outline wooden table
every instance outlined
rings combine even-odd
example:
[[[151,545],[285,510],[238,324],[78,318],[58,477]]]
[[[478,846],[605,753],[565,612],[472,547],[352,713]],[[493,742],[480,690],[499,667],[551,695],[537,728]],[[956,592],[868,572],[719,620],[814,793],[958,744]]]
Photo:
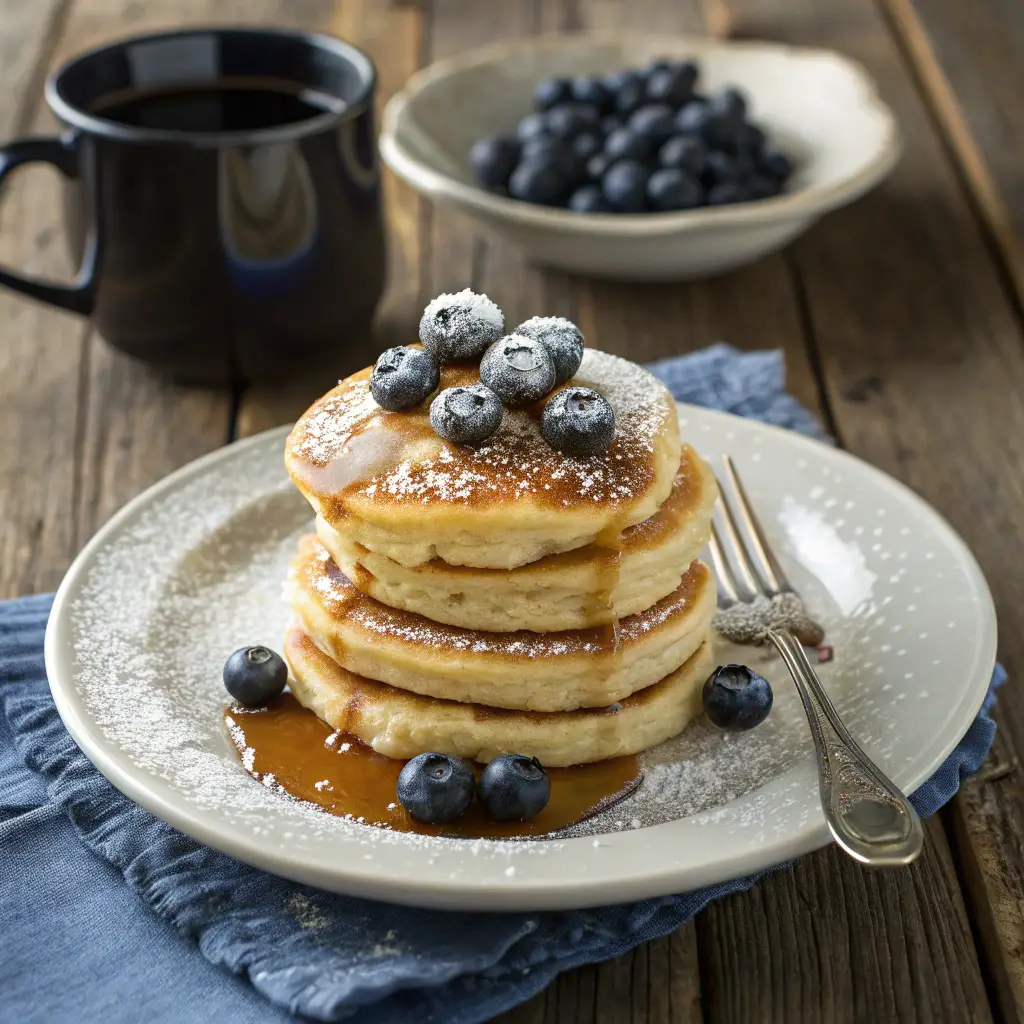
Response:
[[[839,49],[865,64],[898,116],[907,142],[902,164],[882,188],[850,209],[832,215],[787,251],[727,277],[688,286],[621,286],[537,271],[457,215],[431,208],[393,180],[387,182],[392,250],[391,287],[380,313],[381,338],[410,338],[426,298],[468,285],[491,294],[513,323],[539,312],[566,315],[580,324],[590,344],[643,361],[726,339],[738,347],[785,349],[792,391],[818,412],[841,444],[906,482],[941,510],[974,548],[994,591],[1002,627],[1001,655],[1013,679],[1024,674],[1024,90],[1024,9],[1010,0],[716,0],[462,0],[0,0],[0,136],[52,128],[39,97],[46,70],[73,52],[120,33],[206,21],[278,22],[330,30],[365,47],[378,62],[384,99],[422,64],[493,38],[551,30],[617,26],[744,35]],[[1024,697],[1012,683],[1001,693],[997,744],[985,766],[950,806],[927,823],[927,851],[911,869],[871,873],[826,849],[711,907],[689,925],[614,962],[570,972],[503,1021],[614,1022],[1024,1021],[1024,803],[1016,746],[1024,743]],[[3,294],[0,311],[0,597],[53,589],[82,543],[125,501],[179,465],[235,438],[292,419],[327,382],[227,394],[170,387],[108,349],[84,322]],[[0,259],[40,273],[67,272],[54,181],[46,171],[31,170],[8,188],[0,217]]]

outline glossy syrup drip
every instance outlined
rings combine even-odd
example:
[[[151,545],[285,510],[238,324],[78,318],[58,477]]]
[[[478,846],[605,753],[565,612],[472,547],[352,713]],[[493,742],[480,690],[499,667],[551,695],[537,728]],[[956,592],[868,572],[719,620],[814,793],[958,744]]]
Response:
[[[591,765],[548,769],[552,797],[542,812],[533,819],[501,823],[487,818],[476,800],[462,817],[442,827],[415,822],[396,800],[397,778],[405,762],[380,755],[353,738],[332,731],[288,692],[259,710],[233,706],[224,711],[229,732],[248,772],[266,785],[276,785],[293,797],[315,805],[332,814],[397,831],[436,836],[503,839],[543,836],[580,822],[633,792],[642,780],[636,756],[620,757]]]

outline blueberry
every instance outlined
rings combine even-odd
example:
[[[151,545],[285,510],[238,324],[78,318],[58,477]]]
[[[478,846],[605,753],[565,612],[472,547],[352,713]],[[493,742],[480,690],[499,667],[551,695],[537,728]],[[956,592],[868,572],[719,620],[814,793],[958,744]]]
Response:
[[[508,189],[511,196],[524,201],[545,205],[562,205],[569,187],[569,181],[558,163],[551,160],[520,163],[510,177]]]
[[[450,822],[465,812],[474,797],[475,777],[472,767],[464,760],[441,753],[423,753],[409,761],[403,768],[398,778],[397,799],[413,819],[426,823],[439,824]]]
[[[239,703],[252,708],[265,704],[284,690],[288,679],[288,667],[280,655],[266,647],[257,645],[241,648],[233,652],[224,664],[223,681],[228,693]]]
[[[470,152],[470,160],[479,182],[488,188],[502,188],[507,185],[508,179],[519,158],[520,146],[518,139],[506,135],[482,139],[475,143]]]
[[[574,181],[582,176],[582,163],[568,143],[554,136],[537,136],[522,145],[521,164],[540,164],[551,163],[557,166],[560,172],[567,181]]]
[[[419,404],[438,387],[440,376],[438,364],[425,350],[402,346],[388,349],[378,357],[370,376],[370,387],[372,395],[379,406],[390,411],[401,411]]]
[[[754,200],[758,200],[772,197],[779,194],[780,188],[777,183],[765,177],[756,174],[745,180],[746,187],[749,193],[749,197]]]
[[[792,172],[791,162],[787,156],[776,149],[766,148],[759,156],[757,162],[758,169],[761,174],[781,185],[789,178]]]
[[[737,181],[726,181],[719,184],[714,185],[707,191],[706,202],[708,206],[726,205],[745,201],[747,197]]]
[[[600,119],[597,109],[588,105],[571,103],[560,105],[549,110],[545,116],[547,132],[569,142],[582,132],[590,130],[598,126]]]
[[[641,212],[644,208],[648,173],[645,167],[635,160],[622,160],[612,165],[606,172],[602,181],[602,192],[607,202],[616,210],[623,212]]]
[[[615,91],[613,105],[616,112],[626,118],[642,105],[644,101],[644,86],[642,82],[636,79],[628,79]]]
[[[582,361],[584,349],[584,338],[577,326],[566,318],[560,317],[534,317],[521,324],[515,329],[514,334],[527,337],[539,342],[547,349],[555,368],[555,385],[566,382],[574,376]],[[606,205],[602,205],[601,209],[607,209]]]
[[[576,76],[571,83],[571,93],[572,99],[579,103],[589,105],[601,110],[607,107],[611,99],[611,95],[603,82],[598,78],[591,76]]]
[[[540,135],[548,134],[546,118],[544,114],[534,113],[526,116],[519,121],[516,131],[516,137],[522,142]]]
[[[606,136],[615,130],[624,126],[625,122],[622,117],[616,114],[608,114],[603,117],[599,124],[599,128],[602,135]]]
[[[488,387],[507,405],[514,407],[528,404],[538,400],[548,393],[554,385],[556,373],[553,361],[546,347],[532,338],[511,334],[495,342],[485,353],[480,365],[480,380]]]
[[[480,778],[478,789],[478,798],[488,816],[494,820],[510,820],[530,818],[540,813],[547,804],[550,797],[550,779],[538,759],[515,754],[504,754],[498,756],[487,765]]]
[[[685,171],[690,174],[699,176],[703,172],[707,156],[707,147],[699,137],[694,135],[679,135],[671,137],[660,149],[658,156],[659,164],[665,168],[674,168]]]
[[[476,384],[446,388],[432,401],[429,414],[431,425],[439,436],[455,444],[466,445],[479,444],[491,437],[502,423],[504,411],[498,396],[482,384]]]
[[[610,208],[604,198],[599,185],[591,183],[577,188],[570,197],[567,206],[573,211],[583,213],[591,213],[610,212]]]
[[[722,90],[713,96],[711,100],[711,109],[716,116],[723,121],[738,126],[742,124],[747,112],[747,102],[745,96],[739,89],[729,87]]]
[[[477,357],[504,332],[504,316],[498,306],[485,295],[474,293],[468,288],[456,293],[441,293],[425,307],[419,326],[419,338],[427,352],[439,365]]]
[[[744,122],[739,126],[734,139],[734,143],[737,152],[744,152],[756,157],[763,152],[766,141],[765,133],[757,126],[748,122]]]
[[[678,131],[684,134],[699,136],[707,142],[713,134],[715,125],[715,116],[706,102],[693,100],[680,109],[675,116],[675,126]]]
[[[621,69],[603,76],[602,81],[608,93],[613,96],[624,86],[629,83],[634,83],[638,81],[640,77],[636,71],[632,69]]]
[[[668,58],[657,58],[649,62],[640,69],[640,77],[646,81],[652,76],[664,71],[670,70],[673,66],[673,61]]]
[[[652,173],[647,183],[647,196],[649,204],[653,209],[661,211],[675,211],[689,209],[702,205],[704,198],[704,191],[698,180],[678,168],[662,168]]]
[[[629,127],[623,127],[612,132],[605,141],[604,148],[604,153],[611,162],[624,159],[644,161],[648,158],[653,148],[652,140],[635,132]]]
[[[538,83],[533,94],[533,103],[535,108],[540,111],[545,111],[559,104],[569,101],[571,97],[570,79],[556,76],[545,79]]]
[[[592,157],[587,161],[586,168],[586,175],[591,181],[600,182],[612,161],[605,153],[599,153]]]
[[[669,105],[674,108],[682,107],[689,99],[696,80],[696,70],[693,65],[687,64],[661,68],[653,72],[647,77],[645,85],[645,96],[649,102]]]
[[[602,139],[597,133],[586,132],[576,137],[572,143],[572,150],[581,161],[585,162],[602,150]]]
[[[615,431],[615,418],[611,405],[603,396],[588,387],[570,386],[556,393],[546,404],[541,419],[541,433],[546,442],[553,448],[571,457],[586,457],[599,455],[606,451],[612,442]]]
[[[638,109],[630,116],[628,125],[636,134],[651,140],[652,146],[659,146],[675,132],[674,112],[671,107],[663,104],[649,104]]]
[[[702,173],[702,180],[709,186],[735,181],[740,177],[739,168],[736,159],[721,151],[711,151],[707,155]]]
[[[766,679],[744,665],[725,665],[717,668],[704,684],[702,696],[705,713],[711,722],[720,728],[739,730],[751,729],[764,721],[772,708],[773,696],[771,685]]]

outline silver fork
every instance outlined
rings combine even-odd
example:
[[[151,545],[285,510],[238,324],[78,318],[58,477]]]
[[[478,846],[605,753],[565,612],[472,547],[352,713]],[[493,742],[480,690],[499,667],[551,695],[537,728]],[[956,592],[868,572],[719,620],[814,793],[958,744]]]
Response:
[[[831,834],[842,849],[862,863],[874,866],[903,866],[914,860],[922,849],[923,833],[919,816],[902,793],[867,756],[848,731],[812,667],[801,645],[788,629],[766,622],[762,636],[776,648],[796,684],[811,730],[817,756],[820,798]],[[722,488],[718,507],[721,530],[713,522],[710,548],[719,586],[719,609],[725,611],[787,595],[799,600],[770,549],[730,457],[722,457],[731,497]]]

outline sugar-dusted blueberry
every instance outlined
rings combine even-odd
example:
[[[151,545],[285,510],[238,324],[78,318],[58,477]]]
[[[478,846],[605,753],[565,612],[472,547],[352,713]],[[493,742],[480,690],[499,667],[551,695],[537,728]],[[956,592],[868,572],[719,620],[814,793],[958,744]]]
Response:
[[[421,754],[411,760],[403,767],[397,782],[397,799],[413,819],[424,823],[443,824],[452,821],[466,811],[472,801],[476,785],[474,771],[468,762],[447,754],[431,752]]]
[[[425,350],[404,346],[388,348],[378,358],[370,375],[370,387],[372,395],[379,406],[390,411],[401,411],[417,405],[438,388],[440,376],[438,362]]]
[[[585,168],[587,178],[594,182],[600,182],[608,168],[612,162],[611,158],[605,153],[599,153],[592,157],[588,160]]]
[[[239,703],[251,707],[261,706],[280,694],[285,688],[288,678],[288,668],[283,658],[271,649],[261,645],[242,647],[233,652],[226,661],[223,670],[223,682],[231,697]]]
[[[600,185],[589,183],[578,188],[571,194],[567,206],[573,211],[583,213],[593,213],[610,212],[610,208],[605,200]]]
[[[559,104],[567,102],[571,99],[571,81],[566,77],[553,76],[542,80],[537,85],[533,94],[533,105],[539,111],[545,111]]]
[[[645,88],[646,99],[653,103],[663,103],[675,108],[682,107],[690,98],[697,78],[695,66],[689,63],[672,65],[652,72],[646,79]]]
[[[766,177],[780,184],[786,183],[792,172],[792,165],[790,160],[785,154],[774,148],[766,148],[759,156],[757,160],[757,166],[760,173]]]
[[[555,382],[555,370],[554,363],[548,351],[540,342],[525,336],[510,334],[491,345],[485,353],[480,363],[480,380],[489,388],[508,406],[515,407],[529,404],[540,399],[551,390]]]
[[[548,134],[546,116],[541,113],[533,113],[522,118],[517,125],[516,136],[520,141],[524,142],[537,136]]]
[[[537,316],[525,321],[516,328],[514,334],[527,337],[539,342],[547,349],[555,368],[555,385],[561,384],[571,379],[577,371],[582,361],[584,350],[584,338],[578,327],[568,319],[556,316],[542,317]]]
[[[660,146],[675,132],[675,114],[671,107],[665,104],[648,104],[635,111],[630,117],[628,123],[629,128],[639,136],[650,139],[652,147]]]
[[[571,96],[574,101],[594,107],[601,111],[610,104],[611,96],[607,88],[600,78],[593,76],[581,75],[573,78],[571,82]]]
[[[542,811],[550,798],[550,781],[547,773],[537,758],[514,754],[503,754],[493,759],[485,768],[481,776],[477,791],[479,802],[488,816],[493,820],[519,820],[534,817]]]
[[[557,392],[546,404],[541,419],[541,433],[544,439],[552,448],[572,457],[589,457],[603,454],[611,444],[615,434],[615,421],[614,412],[609,402],[599,393],[589,388],[578,386],[569,386]]]
[[[556,165],[567,182],[572,182],[581,177],[583,170],[583,163],[576,155],[571,145],[559,138],[552,136],[538,136],[522,144],[520,164],[549,163]]]
[[[477,357],[504,332],[504,316],[499,307],[488,297],[474,292],[467,288],[457,293],[441,293],[425,307],[419,326],[419,337],[425,349],[439,365]]]
[[[613,164],[606,172],[602,181],[602,191],[605,198],[612,208],[620,212],[631,213],[641,212],[645,207],[646,188],[648,172],[644,165],[634,160],[622,160]]]
[[[504,188],[519,158],[521,148],[519,140],[510,136],[496,136],[478,140],[471,149],[470,160],[477,178],[482,184],[490,188]]]
[[[459,445],[478,445],[490,438],[500,427],[505,412],[497,395],[482,383],[448,388],[440,392],[431,404],[429,414],[431,426],[438,435],[446,440]]]
[[[632,78],[624,81],[614,94],[613,105],[615,112],[624,117],[628,117],[644,103],[644,83],[638,79]]]
[[[705,683],[702,692],[704,709],[710,721],[721,728],[736,730],[747,730],[757,726],[766,719],[773,705],[773,692],[768,680],[744,665],[732,665],[718,666]]]
[[[598,111],[593,107],[585,104],[567,103],[555,107],[549,110],[545,116],[546,128],[549,133],[565,140],[570,141],[582,132],[593,129],[599,124],[600,118]]]
[[[667,168],[675,168],[697,176],[702,175],[707,157],[707,147],[700,137],[695,135],[677,135],[666,141],[659,150],[658,159],[660,166]]]
[[[650,207],[659,211],[676,211],[695,208],[704,202],[704,191],[698,179],[677,168],[662,168],[653,172],[647,182],[647,199]]]
[[[579,159],[584,163],[602,150],[602,139],[597,133],[589,132],[584,132],[576,137],[571,144],[572,150]]]
[[[639,134],[629,127],[623,127],[612,132],[606,139],[604,145],[604,153],[611,162],[623,159],[645,161],[650,155],[654,146],[651,138]]]
[[[511,175],[508,186],[509,194],[514,198],[543,205],[562,205],[569,190],[570,183],[562,169],[557,162],[551,160],[520,163]]]
[[[714,185],[708,189],[706,196],[706,203],[710,206],[727,205],[745,201],[747,197],[739,182],[730,180]]]

